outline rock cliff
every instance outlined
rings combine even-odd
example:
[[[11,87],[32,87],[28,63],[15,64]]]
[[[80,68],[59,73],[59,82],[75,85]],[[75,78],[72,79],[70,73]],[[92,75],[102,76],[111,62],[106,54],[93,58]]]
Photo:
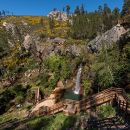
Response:
[[[121,37],[126,34],[129,30],[130,29],[125,29],[124,27],[119,24],[118,24],[111,29],[101,35],[98,36],[94,39],[88,43],[87,48],[93,52],[97,52],[101,50],[103,47],[107,48],[111,47],[111,46],[119,41],[120,41]]]

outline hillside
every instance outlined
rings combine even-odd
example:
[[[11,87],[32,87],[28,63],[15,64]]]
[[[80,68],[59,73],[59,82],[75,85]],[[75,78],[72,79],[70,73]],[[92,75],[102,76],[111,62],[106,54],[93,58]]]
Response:
[[[120,12],[117,16],[114,11],[109,11],[104,9],[104,12],[94,12],[86,13],[79,10],[71,15],[57,11],[53,11],[47,16],[1,16],[0,19],[0,122],[3,123],[12,120],[22,120],[30,114],[29,112],[38,104],[45,104],[41,107],[51,107],[57,103],[64,101],[64,98],[68,97],[75,100],[75,93],[73,93],[76,87],[80,86],[79,95],[83,98],[88,97],[105,89],[112,87],[118,88],[119,87],[127,91],[128,97],[130,94],[130,30],[129,15],[121,16]],[[57,129],[65,129],[77,123],[77,130],[82,129],[78,123],[81,122],[90,116],[94,112],[87,112],[87,114],[81,112],[75,115],[69,117],[62,114],[57,114],[53,116],[35,117],[19,125],[17,129],[24,129],[30,127],[26,129],[40,129],[44,126],[40,122],[46,122],[44,129],[49,130],[53,130],[54,126],[57,125]],[[116,111],[110,104],[105,106],[97,107],[99,119],[116,117]],[[76,96],[76,100],[80,100],[80,98]],[[53,122],[52,127],[50,124]],[[55,17],[51,16],[55,14]],[[40,111],[40,107],[37,109]]]

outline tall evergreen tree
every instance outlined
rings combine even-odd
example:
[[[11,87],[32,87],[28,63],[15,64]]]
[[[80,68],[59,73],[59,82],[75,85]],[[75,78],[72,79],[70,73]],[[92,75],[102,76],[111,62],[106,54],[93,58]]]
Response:
[[[117,24],[120,17],[120,9],[116,7],[117,8],[114,8],[113,12],[112,10],[113,20],[114,24]]]
[[[98,7],[98,13],[102,15],[103,11],[103,9],[101,5]]]
[[[80,13],[83,14],[85,13],[84,7],[83,3],[80,8]]]
[[[68,5],[66,5],[66,12],[69,17],[70,11],[70,6]]]
[[[6,14],[4,10],[2,10],[2,15],[5,16]]]
[[[130,0],[124,0],[123,8],[121,13],[122,15],[123,16],[124,16],[130,13]]]
[[[81,7],[77,6],[74,12],[75,14],[79,15],[80,13],[80,8]]]
[[[105,5],[104,3],[103,16],[103,20],[104,28],[104,32],[108,30],[112,27],[112,17],[111,10],[106,3]]]

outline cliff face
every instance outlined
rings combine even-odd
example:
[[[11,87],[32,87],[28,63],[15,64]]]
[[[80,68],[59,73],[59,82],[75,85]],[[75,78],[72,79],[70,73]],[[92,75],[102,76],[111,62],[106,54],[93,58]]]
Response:
[[[87,47],[89,47],[87,48],[93,52],[97,52],[100,51],[103,47],[107,48],[111,47],[111,46],[119,41],[120,41],[121,37],[126,34],[128,34],[126,33],[130,30],[127,29],[127,30],[122,26],[119,24],[118,24],[111,29],[101,35],[97,36],[96,38],[89,42]]]

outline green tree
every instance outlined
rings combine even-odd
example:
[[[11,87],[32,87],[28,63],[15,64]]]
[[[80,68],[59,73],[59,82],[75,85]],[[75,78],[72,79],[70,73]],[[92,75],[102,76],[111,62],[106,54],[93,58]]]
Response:
[[[80,8],[80,13],[83,14],[85,13],[84,7],[83,3]]]
[[[98,13],[102,15],[103,11],[103,8],[100,4],[98,7]]]
[[[126,77],[126,75],[125,77],[128,67],[127,69],[127,65],[126,58],[124,57],[121,58],[120,52],[119,51],[117,47],[118,46],[111,48],[113,49],[108,49],[105,47],[100,53],[96,63],[93,65],[94,69],[96,72],[96,82],[101,88],[102,89],[107,88],[113,86],[118,86],[118,87],[123,85],[125,83]]]
[[[130,0],[124,0],[124,2],[121,14],[123,15],[121,16],[124,16],[130,13]]]
[[[49,86],[50,88],[55,87],[56,84],[58,80],[63,80],[63,81],[69,78],[70,76],[70,68],[68,63],[65,57],[64,57],[57,55],[53,55],[51,56],[44,61],[44,63],[46,67],[52,74],[52,75],[49,81]]]
[[[80,13],[80,8],[81,7],[77,6],[74,12],[75,14],[79,15]]]
[[[117,24],[120,17],[120,9],[116,7],[116,9],[115,7],[113,11],[112,12],[113,17],[113,21],[116,25]]]
[[[66,12],[69,17],[70,11],[70,6],[68,5],[66,5]]]
[[[104,30],[104,32],[110,29],[111,27],[112,29],[112,17],[111,10],[108,6],[107,4],[104,4],[103,14],[102,19],[103,17]]]

